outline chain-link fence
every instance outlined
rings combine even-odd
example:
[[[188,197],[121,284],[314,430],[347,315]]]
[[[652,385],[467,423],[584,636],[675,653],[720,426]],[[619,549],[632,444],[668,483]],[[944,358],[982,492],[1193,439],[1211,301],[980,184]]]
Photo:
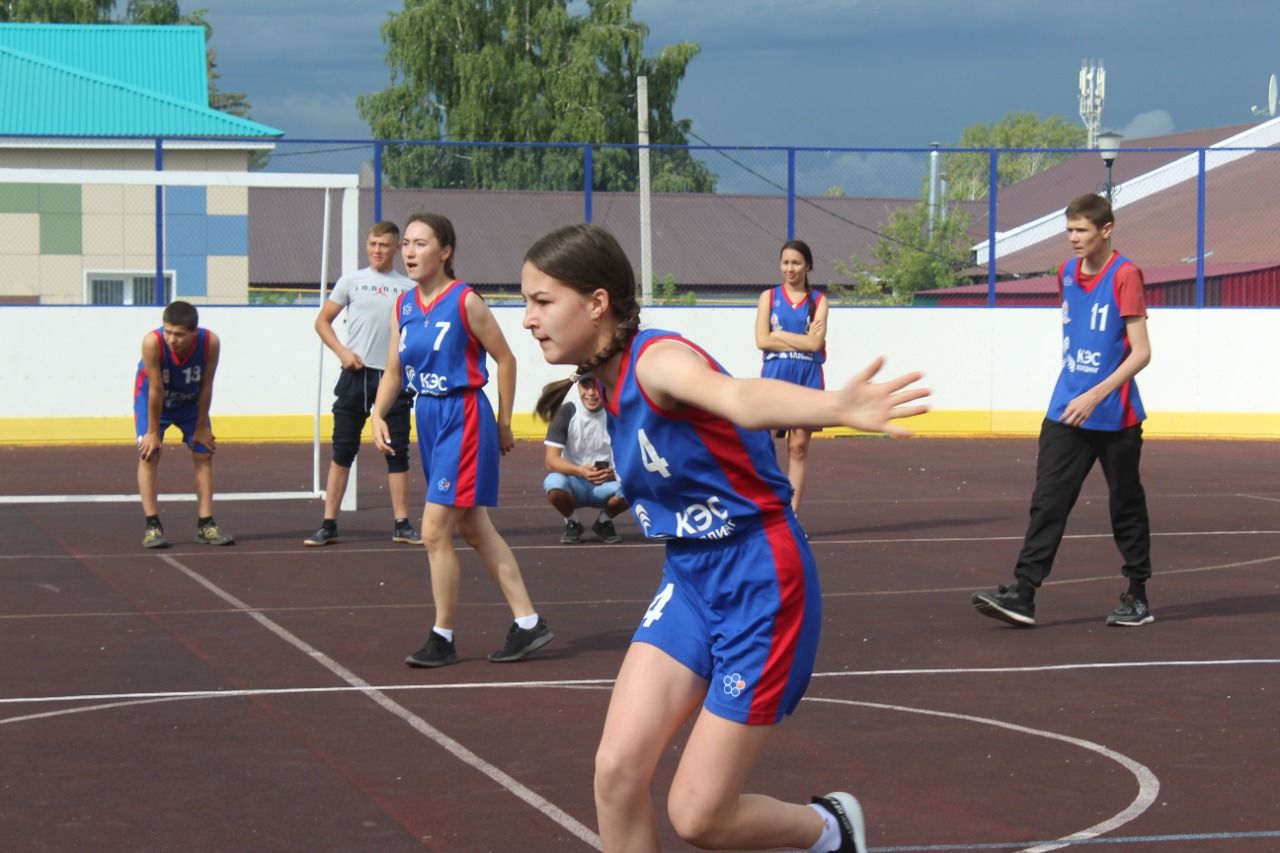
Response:
[[[1094,150],[876,149],[479,143],[324,140],[40,140],[6,149],[0,159],[0,304],[159,304],[174,298],[217,304],[314,304],[346,267],[363,265],[363,234],[374,220],[402,221],[425,209],[450,216],[458,233],[456,272],[497,301],[515,298],[525,248],[559,225],[590,220],[615,232],[637,265],[648,302],[659,304],[749,303],[779,279],[778,252],[784,239],[803,238],[814,250],[812,281],[838,304],[1026,305],[1055,303],[1057,267],[1070,255],[1061,214],[1069,199],[1084,192],[1111,193],[1116,211],[1115,247],[1144,267],[1151,305],[1256,306],[1280,304],[1280,252],[1270,238],[1280,174],[1272,139],[1247,148],[1122,148],[1109,164]],[[121,180],[113,172],[157,171],[208,174],[207,182],[159,187]],[[358,203],[344,207],[336,175],[358,186]],[[642,229],[650,233],[651,259],[641,258]]]

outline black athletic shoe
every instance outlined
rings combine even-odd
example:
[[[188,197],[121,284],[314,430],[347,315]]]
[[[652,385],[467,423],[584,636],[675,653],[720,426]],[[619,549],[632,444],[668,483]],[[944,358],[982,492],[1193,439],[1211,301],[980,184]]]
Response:
[[[397,523],[393,531],[392,541],[398,543],[405,543],[415,545],[421,545],[423,542],[422,538],[418,531],[407,521]]]
[[[208,545],[221,546],[225,546],[234,544],[234,538],[214,523],[210,523],[203,526],[198,527],[194,542]]]
[[[1129,593],[1125,593],[1120,597],[1121,605],[1106,618],[1106,626],[1136,627],[1154,622],[1154,616],[1150,611],[1148,603]]]
[[[622,541],[622,537],[618,534],[612,520],[605,517],[600,517],[593,525],[592,532],[601,540],[607,544],[615,544]]]
[[[841,845],[837,848],[837,853],[866,853],[865,824],[861,808],[856,798],[846,792],[834,792],[822,797],[813,797],[811,802],[830,812],[840,826]]]
[[[330,528],[326,526],[322,526],[313,534],[304,540],[304,545],[315,547],[327,545],[339,541],[339,534],[336,526]]]
[[[979,613],[1021,627],[1029,627],[1035,624],[1035,602],[1028,601],[1019,596],[1016,587],[1000,586],[996,593],[974,593],[970,602]]]
[[[532,629],[523,629],[513,622],[508,632],[505,644],[503,648],[490,654],[487,658],[492,662],[513,662],[521,660],[527,655],[550,642],[554,636],[547,626],[544,619],[540,618],[537,623]]]
[[[584,531],[584,527],[580,522],[575,519],[568,519],[565,523],[564,529],[560,538],[561,544],[577,544],[581,542]]]
[[[459,660],[454,643],[432,630],[428,639],[422,648],[405,658],[405,663],[411,667],[430,668],[443,666],[455,663]]]

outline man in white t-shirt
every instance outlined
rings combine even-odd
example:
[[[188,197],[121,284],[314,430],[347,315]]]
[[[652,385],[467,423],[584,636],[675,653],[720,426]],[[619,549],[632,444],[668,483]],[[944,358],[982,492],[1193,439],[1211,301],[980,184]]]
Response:
[[[315,320],[315,330],[327,347],[340,359],[342,370],[334,390],[332,456],[327,477],[323,525],[303,543],[309,546],[323,546],[338,540],[337,517],[363,430],[373,404],[386,361],[390,339],[390,318],[399,295],[414,285],[412,281],[392,268],[399,249],[400,229],[393,222],[377,222],[369,230],[366,245],[370,266],[339,279]],[[392,541],[421,545],[422,538],[409,519],[408,480],[410,417],[413,399],[411,393],[403,392],[387,414],[394,454],[387,457],[389,487],[394,519]],[[346,309],[347,345],[343,345],[334,329],[334,321]]]
[[[564,544],[576,544],[582,541],[584,526],[576,517],[576,508],[580,506],[600,508],[600,512],[592,527],[593,533],[602,541],[613,544],[621,541],[612,519],[629,507],[620,490],[620,483],[615,475],[603,401],[593,376],[581,377],[577,386],[579,402],[566,399],[548,425],[545,464],[549,472],[543,483],[549,503],[564,517],[564,528],[560,541]]]

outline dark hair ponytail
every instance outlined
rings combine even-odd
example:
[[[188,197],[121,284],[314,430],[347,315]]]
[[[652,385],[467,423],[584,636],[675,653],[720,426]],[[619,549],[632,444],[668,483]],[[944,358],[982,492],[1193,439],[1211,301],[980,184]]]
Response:
[[[447,247],[452,250],[449,255],[444,261],[443,268],[446,275],[452,279],[457,277],[453,267],[453,261],[457,253],[457,240],[454,228],[450,220],[446,217],[440,214],[425,212],[411,214],[406,223],[406,232],[409,225],[415,222],[421,222],[431,229],[442,249]]]
[[[593,372],[625,347],[640,323],[640,306],[637,299],[635,273],[630,261],[614,236],[605,229],[589,224],[580,224],[560,228],[539,239],[526,253],[524,260],[552,278],[584,295],[603,288],[608,293],[610,309],[618,321],[613,337],[606,346],[578,367],[575,376],[546,384],[535,408],[539,417],[550,420],[573,384],[584,374]]]

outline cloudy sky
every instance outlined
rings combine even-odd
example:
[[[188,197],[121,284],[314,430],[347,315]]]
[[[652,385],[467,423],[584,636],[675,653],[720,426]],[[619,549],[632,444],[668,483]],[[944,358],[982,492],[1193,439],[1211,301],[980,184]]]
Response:
[[[870,147],[913,147],[955,144],[966,125],[994,121],[1011,111],[1057,114],[1078,123],[1078,77],[1082,58],[1102,58],[1108,74],[1104,126],[1133,138],[1251,121],[1250,106],[1265,104],[1269,75],[1280,71],[1280,16],[1272,0],[743,0],[635,0],[634,17],[650,26],[647,52],[684,39],[702,46],[679,90],[676,115],[692,120],[695,134],[711,144]],[[255,119],[286,131],[289,138],[367,138],[370,132],[354,110],[355,96],[384,89],[390,78],[379,28],[403,0],[202,0],[212,25],[223,89],[247,92]]]

